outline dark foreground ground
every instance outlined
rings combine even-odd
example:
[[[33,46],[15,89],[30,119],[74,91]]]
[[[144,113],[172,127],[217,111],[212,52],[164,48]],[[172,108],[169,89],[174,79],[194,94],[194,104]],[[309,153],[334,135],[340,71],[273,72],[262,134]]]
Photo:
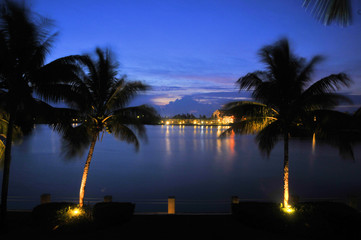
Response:
[[[33,227],[31,223],[31,212],[11,212],[9,215],[9,224],[8,233],[0,235],[0,240],[11,239],[41,239],[135,239],[207,239],[230,239],[234,238],[241,239],[290,239],[290,235],[284,234],[274,233],[263,229],[259,229],[243,224],[230,215],[138,215],[134,215],[130,221],[121,225],[102,227],[94,226],[86,230],[84,229],[80,231],[67,233],[54,232],[44,232]],[[294,236],[291,239],[305,239]]]
[[[11,239],[122,239],[218,239],[303,239],[361,239],[361,214],[357,211],[344,205],[333,204],[311,205],[302,205],[296,214],[290,215],[281,213],[276,205],[252,203],[242,203],[234,209],[234,214],[213,215],[203,214],[147,215],[135,214],[123,224],[109,225],[100,225],[93,222],[89,222],[75,228],[67,228],[45,231],[34,224],[31,212],[8,212],[8,231],[0,233],[0,240]]]

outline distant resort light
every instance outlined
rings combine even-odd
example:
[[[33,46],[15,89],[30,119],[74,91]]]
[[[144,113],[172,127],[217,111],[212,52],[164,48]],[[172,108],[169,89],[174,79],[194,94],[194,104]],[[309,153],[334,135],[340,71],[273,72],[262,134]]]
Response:
[[[165,118],[161,119],[160,124],[163,125],[200,125],[204,126],[217,125],[229,125],[235,122],[235,116],[225,115],[222,111],[218,110],[217,110],[212,114],[211,118],[197,118],[193,117],[187,118],[180,118],[180,115],[176,115],[175,117],[171,118]]]

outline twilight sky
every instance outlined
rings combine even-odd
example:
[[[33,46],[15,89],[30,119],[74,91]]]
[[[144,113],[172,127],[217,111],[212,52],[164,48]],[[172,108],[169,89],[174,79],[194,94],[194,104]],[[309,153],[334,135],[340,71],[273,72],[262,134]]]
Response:
[[[121,73],[127,75],[129,80],[140,80],[152,86],[152,90],[135,100],[134,104],[148,103],[156,106],[162,115],[173,115],[177,113],[189,113],[209,115],[227,101],[249,97],[249,93],[239,93],[235,86],[235,82],[239,77],[256,70],[264,70],[264,66],[259,61],[257,51],[265,45],[271,44],[283,37],[288,38],[295,53],[308,59],[315,55],[323,55],[327,59],[318,68],[314,75],[315,81],[332,73],[347,72],[355,83],[348,89],[343,89],[344,93],[351,94],[357,106],[361,103],[361,1],[353,1],[353,22],[351,26],[341,27],[337,25],[325,26],[315,20],[309,11],[302,8],[302,0],[290,1],[286,0],[125,0],[32,0],[26,1],[34,12],[38,13],[55,21],[54,30],[60,32],[48,61],[68,55],[93,52],[97,46],[111,48],[121,65]]]

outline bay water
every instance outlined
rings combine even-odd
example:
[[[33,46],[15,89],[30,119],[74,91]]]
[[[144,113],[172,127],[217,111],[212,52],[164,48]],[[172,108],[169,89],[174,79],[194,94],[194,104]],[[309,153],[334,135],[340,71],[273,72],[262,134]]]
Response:
[[[208,126],[171,126],[151,125],[146,127],[148,140],[140,142],[140,148],[138,153],[133,146],[116,139],[111,135],[105,134],[101,141],[97,142],[90,167],[85,196],[85,203],[92,204],[103,199],[108,194],[115,201],[136,203],[136,212],[167,212],[167,198],[173,195],[176,199],[176,211],[185,212],[229,212],[231,197],[236,195],[242,201],[265,201],[282,202],[283,186],[283,140],[279,141],[268,158],[259,151],[254,135],[232,136],[220,139],[219,135],[226,127]],[[8,209],[31,209],[40,203],[40,195],[46,193],[51,194],[51,201],[77,201],[87,151],[83,156],[69,159],[64,156],[61,145],[61,136],[44,125],[39,125],[33,134],[25,138],[21,144],[13,146],[9,190]],[[338,200],[347,201],[361,197],[361,146],[355,146],[355,160],[343,159],[335,148],[320,144],[316,141],[291,139],[289,152],[290,162],[290,193],[301,200]]]

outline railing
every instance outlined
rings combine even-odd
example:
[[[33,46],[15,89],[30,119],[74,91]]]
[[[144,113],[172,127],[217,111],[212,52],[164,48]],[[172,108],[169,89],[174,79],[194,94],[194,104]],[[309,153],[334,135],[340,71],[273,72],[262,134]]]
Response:
[[[131,202],[135,204],[135,214],[163,214],[186,213],[225,213],[229,214],[231,211],[231,199],[215,200],[200,200],[178,199],[172,196],[171,197],[160,199],[137,199],[129,200],[123,199],[124,202]],[[60,197],[52,196],[49,194],[43,194],[39,197],[15,196],[8,196],[8,204],[9,210],[30,210],[39,204],[51,202],[66,202],[77,203],[79,198],[73,197]],[[84,203],[91,206],[99,202],[108,202],[112,201],[112,196],[106,196],[103,198],[85,198]]]
[[[262,199],[240,199],[236,196],[232,196],[230,199],[212,200],[196,200],[178,199],[171,195],[170,197],[162,199],[144,199],[126,200],[123,202],[131,202],[135,204],[135,214],[161,214],[200,213],[204,214],[208,213],[217,214],[231,214],[231,204],[240,202],[253,201],[263,202],[268,200]],[[48,194],[42,194],[40,198],[20,196],[8,196],[8,202],[9,210],[22,210],[29,211],[36,206],[43,203],[54,202],[68,202],[77,203],[79,198],[73,197],[53,197]],[[336,198],[312,198],[302,199],[302,202],[314,201],[322,201],[343,202],[357,209],[361,210],[361,197],[354,197],[346,199]],[[112,202],[112,196],[106,196],[103,198],[85,198],[84,203],[91,206],[99,202]]]

